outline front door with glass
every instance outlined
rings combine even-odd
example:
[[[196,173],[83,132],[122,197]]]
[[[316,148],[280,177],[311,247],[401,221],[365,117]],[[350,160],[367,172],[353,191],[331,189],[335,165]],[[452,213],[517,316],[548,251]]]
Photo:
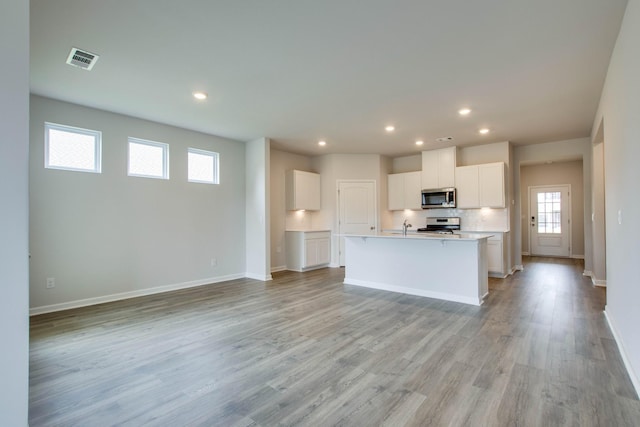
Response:
[[[529,208],[530,250],[531,255],[546,256],[555,256],[570,257],[570,251],[570,185],[559,185],[558,186],[534,187],[529,187],[530,199]]]

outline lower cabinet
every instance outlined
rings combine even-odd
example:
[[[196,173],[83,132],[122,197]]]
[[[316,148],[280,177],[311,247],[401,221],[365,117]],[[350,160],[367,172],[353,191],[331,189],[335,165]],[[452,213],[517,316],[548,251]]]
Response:
[[[508,275],[507,268],[507,262],[508,256],[507,252],[508,248],[507,241],[509,234],[508,232],[493,232],[491,238],[490,236],[487,242],[488,271],[490,276],[495,277],[503,278]]]
[[[498,240],[494,240],[493,238],[489,238],[487,242],[488,268],[489,273],[502,275],[503,267],[503,258],[502,243],[501,238]]]
[[[306,271],[327,266],[330,262],[330,239],[331,235],[330,231],[323,230],[321,231],[286,231],[286,251],[287,269],[295,271]]]

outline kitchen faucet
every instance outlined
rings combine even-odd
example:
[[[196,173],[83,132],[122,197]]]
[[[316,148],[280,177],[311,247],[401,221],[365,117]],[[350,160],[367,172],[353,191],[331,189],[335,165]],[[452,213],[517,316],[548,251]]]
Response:
[[[411,224],[407,224],[407,219],[405,218],[402,227],[403,225],[403,235],[406,236],[407,234],[407,229],[412,226]]]

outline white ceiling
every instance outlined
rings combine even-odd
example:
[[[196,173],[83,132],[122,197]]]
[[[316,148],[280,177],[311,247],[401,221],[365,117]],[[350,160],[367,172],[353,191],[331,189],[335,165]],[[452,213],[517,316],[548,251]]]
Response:
[[[394,156],[405,155],[444,145],[433,141],[436,137],[453,136],[457,146],[509,140],[519,145],[589,136],[609,60],[620,26],[627,0],[418,0],[414,1],[370,0],[211,1],[139,0],[128,2],[96,0],[31,0],[31,83],[32,93],[244,141],[270,136],[274,147],[304,154],[337,153],[377,153]],[[71,46],[101,55],[91,73],[65,64]],[[208,92],[209,100],[197,103],[190,94],[196,89]],[[474,110],[469,117],[459,117],[457,110],[466,105]],[[483,125],[493,129],[488,136],[480,136],[477,131]],[[397,132],[388,135],[382,127],[394,123]],[[418,137],[426,142],[422,149],[413,144]],[[318,139],[326,139],[327,147],[317,147]]]

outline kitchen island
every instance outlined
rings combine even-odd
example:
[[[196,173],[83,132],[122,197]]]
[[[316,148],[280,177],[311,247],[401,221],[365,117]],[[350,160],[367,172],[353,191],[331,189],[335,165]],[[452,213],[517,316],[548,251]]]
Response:
[[[484,298],[488,293],[487,235],[465,234],[442,235],[377,233],[372,235],[345,235],[345,284],[360,286],[475,305],[481,305]]]

